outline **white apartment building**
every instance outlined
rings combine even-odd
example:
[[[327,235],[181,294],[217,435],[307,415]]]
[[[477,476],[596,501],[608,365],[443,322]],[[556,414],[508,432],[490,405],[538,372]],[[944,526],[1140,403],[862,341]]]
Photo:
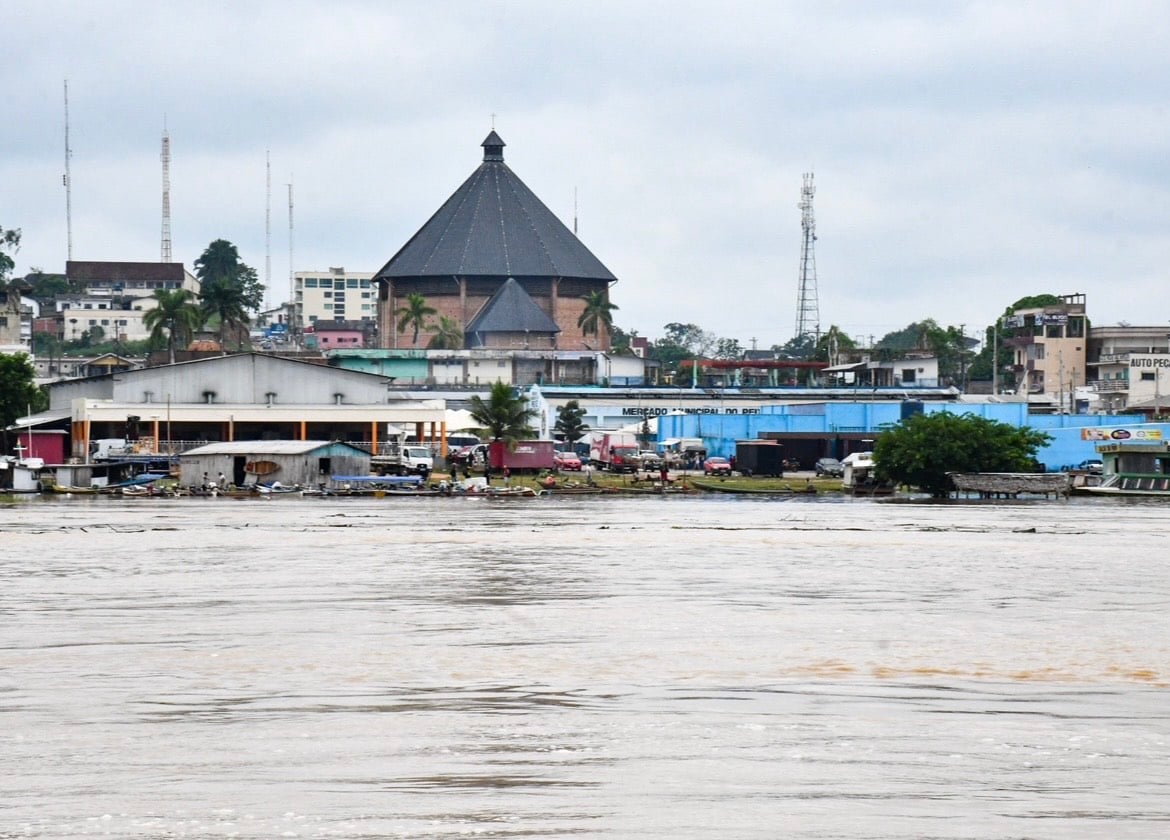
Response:
[[[1090,373],[1089,385],[1098,394],[1101,411],[1141,410],[1161,413],[1170,407],[1170,327],[1164,326],[1126,326],[1092,327],[1089,336],[1090,352],[1088,366]]]
[[[325,271],[304,271],[294,272],[294,316],[293,329],[299,334],[305,327],[320,321],[377,321],[377,285],[373,281],[373,272],[347,272],[343,267],[332,267]]]

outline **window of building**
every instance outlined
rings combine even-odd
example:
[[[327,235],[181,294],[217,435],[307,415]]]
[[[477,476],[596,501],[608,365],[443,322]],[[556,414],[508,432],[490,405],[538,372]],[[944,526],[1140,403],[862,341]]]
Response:
[[[333,288],[343,290],[345,287],[346,281],[343,279],[338,279],[334,281]]]
[[[1156,373],[1153,371],[1143,371],[1140,375],[1141,381],[1155,381],[1156,377]]]
[[[371,287],[371,280],[366,279],[362,279],[359,283],[360,288],[366,289]]]
[[[369,292],[362,292],[361,294],[361,298],[364,299],[370,299],[371,297],[371,293]]]
[[[318,282],[317,278],[304,278],[304,288],[318,288]]]
[[[334,307],[335,306],[331,303],[327,303],[323,304],[323,309],[331,311]]]
[[[1046,327],[1045,337],[1055,339],[1063,337],[1063,325],[1051,324]]]
[[[9,327],[8,316],[0,316],[0,327]]]
[[[901,374],[901,379],[903,383],[915,383],[916,371],[913,367],[908,369],[902,369]]]
[[[347,279],[346,284],[346,288],[358,288],[358,281],[355,277],[351,279]]]
[[[318,320],[318,316],[316,315],[310,315],[308,319],[310,323],[316,322]]]
[[[101,325],[104,326],[108,326],[110,322],[109,323],[109,319],[102,319],[101,321]]]
[[[326,291],[323,293],[323,297],[327,299],[331,299],[333,296],[333,292],[331,291]]]

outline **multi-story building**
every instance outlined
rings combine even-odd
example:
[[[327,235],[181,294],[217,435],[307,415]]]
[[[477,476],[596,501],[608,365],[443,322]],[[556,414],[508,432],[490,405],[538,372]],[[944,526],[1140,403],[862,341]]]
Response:
[[[71,288],[84,290],[80,293],[58,296],[56,304],[57,336],[66,341],[79,340],[85,332],[99,328],[103,338],[126,342],[146,339],[151,332],[143,324],[143,315],[155,306],[154,293],[158,290],[187,289],[197,298],[200,286],[198,279],[184,268],[183,263],[164,263],[69,261],[65,270]]]
[[[1170,329],[1166,326],[1113,326],[1090,328],[1088,366],[1090,373],[1089,385],[1096,393],[1100,410],[1112,413],[1125,410],[1149,411],[1158,414],[1164,409],[1170,409]]]
[[[332,267],[325,271],[303,271],[294,273],[294,302],[293,329],[299,335],[305,327],[320,321],[348,321],[377,322],[377,291],[370,272],[348,272],[342,267]]]
[[[1085,294],[1062,295],[1060,303],[1016,310],[1001,320],[1000,326],[1004,332],[1004,344],[1013,349],[1011,365],[1015,378],[1015,389],[1017,394],[1045,395],[1056,401],[1058,405],[1073,404],[1074,394],[1085,385],[1088,339],[1088,327],[1085,312]]]

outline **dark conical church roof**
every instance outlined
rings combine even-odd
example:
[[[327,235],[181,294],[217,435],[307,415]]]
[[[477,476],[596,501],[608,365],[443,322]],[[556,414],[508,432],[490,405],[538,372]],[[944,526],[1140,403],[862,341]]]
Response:
[[[508,278],[471,322],[467,325],[466,334],[494,332],[555,334],[560,332],[558,325],[542,310],[513,278]]]
[[[493,130],[482,143],[484,150],[483,162],[443,205],[375,276],[388,279],[442,276],[549,277],[593,279],[612,282],[617,279],[503,162],[503,139]]]

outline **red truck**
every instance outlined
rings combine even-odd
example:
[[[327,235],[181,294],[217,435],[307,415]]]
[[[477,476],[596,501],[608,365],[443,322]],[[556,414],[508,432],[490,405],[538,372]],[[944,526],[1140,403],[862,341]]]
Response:
[[[492,441],[488,447],[489,462],[494,472],[499,472],[506,466],[511,472],[551,470],[554,465],[555,442],[551,440],[530,440],[526,441],[518,441],[511,450],[504,441]]]
[[[636,435],[624,432],[603,434],[591,454],[591,461],[597,465],[599,469],[617,472],[636,472],[640,466],[640,461]]]

